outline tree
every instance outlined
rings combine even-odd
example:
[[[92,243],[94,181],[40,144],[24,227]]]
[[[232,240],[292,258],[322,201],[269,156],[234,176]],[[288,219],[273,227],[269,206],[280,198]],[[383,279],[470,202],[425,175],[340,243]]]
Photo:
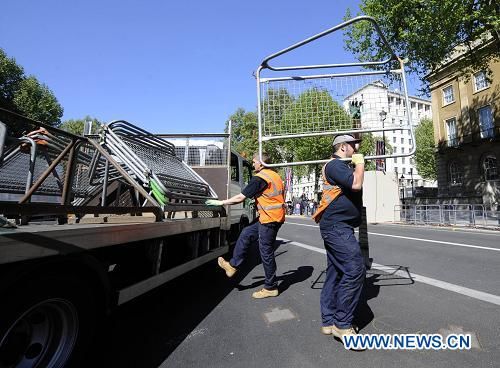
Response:
[[[228,119],[232,121],[231,134],[231,139],[232,149],[247,159],[251,160],[253,155],[258,149],[258,137],[257,114],[256,112],[248,112],[242,108],[238,108]],[[225,132],[228,133],[228,122],[226,122]]]
[[[422,119],[415,132],[416,148],[415,158],[417,171],[423,178],[431,180],[436,180],[437,176],[437,172],[435,152],[433,122],[429,119]]]
[[[365,156],[372,156],[376,154],[376,145],[377,141],[382,141],[382,137],[376,137],[370,133],[364,133],[362,136],[362,142],[360,143],[359,152]],[[365,162],[365,171],[375,170],[375,161],[370,160]],[[385,146],[386,154],[392,154],[393,150],[392,146],[389,142],[387,138],[385,138]]]
[[[351,118],[341,105],[333,99],[329,92],[321,89],[313,88],[304,92],[292,103],[282,116],[280,123],[286,130],[293,131],[299,122],[301,131],[310,132],[314,131],[318,129],[318,122],[333,122],[333,129],[337,123],[337,129],[350,129],[349,125]],[[309,137],[283,141],[284,150],[293,156],[293,161],[307,161],[327,159],[332,155],[332,141],[333,137],[330,135]],[[321,175],[321,165],[307,165],[306,174],[313,172],[315,173],[315,181],[314,190],[318,191],[318,182]]]
[[[63,109],[52,92],[48,88],[45,84],[40,84],[36,78],[32,76],[24,79],[20,82],[19,87],[16,91],[13,101],[16,108],[29,118],[36,120],[55,126],[59,126],[61,122],[61,118],[63,114]]]
[[[102,125],[102,123],[97,119],[91,117],[87,115],[84,119],[70,119],[65,121],[61,124],[60,128],[66,131],[76,135],[82,135],[85,133],[84,130],[85,122],[92,122],[92,127],[91,134],[96,134]]]
[[[13,102],[14,97],[20,83],[24,77],[24,73],[23,68],[16,64],[15,60],[7,57],[4,51],[0,48],[0,107],[11,110],[15,109]]]
[[[41,84],[34,76],[25,77],[23,68],[16,63],[14,59],[8,58],[4,51],[0,49],[0,107],[19,113],[33,119],[55,126],[60,125],[63,113],[63,109],[50,89],[45,84]]]
[[[366,0],[362,0],[360,6],[360,13],[374,17],[380,25],[382,31],[397,55],[408,59],[407,66],[411,72],[423,77],[440,66],[443,61],[457,45],[465,45],[470,51],[473,47],[473,43],[489,32],[495,45],[487,54],[480,55],[476,52],[468,52],[463,60],[461,70],[463,75],[469,74],[471,70],[489,70],[488,64],[491,59],[500,57],[500,2],[491,0]],[[383,45],[374,28],[367,22],[359,22],[345,29],[346,49],[354,53],[360,61],[368,61],[381,60],[391,55]],[[351,18],[351,13],[348,9],[345,19]]]

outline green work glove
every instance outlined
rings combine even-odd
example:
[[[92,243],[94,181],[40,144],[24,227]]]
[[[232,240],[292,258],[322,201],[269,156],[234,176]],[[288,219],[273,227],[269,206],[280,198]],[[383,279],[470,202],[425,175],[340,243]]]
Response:
[[[364,164],[365,163],[363,154],[353,154],[351,159],[353,164],[356,165],[360,164]]]
[[[219,200],[208,199],[210,200],[206,200],[205,204],[208,206],[221,206],[223,205],[223,201]]]

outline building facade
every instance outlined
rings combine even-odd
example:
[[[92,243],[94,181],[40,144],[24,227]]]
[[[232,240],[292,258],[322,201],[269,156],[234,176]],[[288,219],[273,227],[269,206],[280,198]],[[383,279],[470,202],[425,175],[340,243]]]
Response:
[[[410,113],[411,121],[414,130],[424,118],[432,119],[432,105],[431,101],[414,96],[409,96],[410,108],[407,108],[405,99],[403,94],[398,91],[392,91],[381,81],[376,81],[366,85],[347,97],[344,101],[344,106],[347,110],[350,101],[377,101],[376,106],[378,111],[374,111],[371,104],[361,104],[361,128],[373,126],[373,121],[378,120],[382,120],[379,125],[391,126],[396,127],[406,124],[407,120],[407,114]],[[393,175],[403,176],[403,184],[408,187],[426,186],[425,187],[435,186],[436,182],[423,179],[418,173],[415,162],[413,157],[399,157],[385,160],[385,169],[386,173]],[[385,136],[385,141],[391,145],[394,154],[403,154],[411,152],[414,143],[409,130],[396,129],[383,132],[372,133],[376,136]]]
[[[466,76],[458,76],[457,70],[461,55],[457,53],[436,71],[428,76],[431,92],[435,141],[437,148],[438,182],[438,195],[442,200],[457,203],[473,203],[496,204],[500,201],[500,192],[498,162],[500,155],[500,60],[492,61],[489,66],[492,72],[489,76],[485,70],[478,70]],[[479,55],[491,46],[486,45],[473,50]]]

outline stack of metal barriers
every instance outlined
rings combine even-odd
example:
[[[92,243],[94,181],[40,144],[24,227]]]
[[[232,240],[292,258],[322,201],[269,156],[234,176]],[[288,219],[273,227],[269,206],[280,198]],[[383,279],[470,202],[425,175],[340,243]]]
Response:
[[[175,154],[175,145],[125,121],[114,121],[102,127],[98,135],[84,137],[75,135],[5,110],[0,110],[0,214],[38,214],[47,213],[63,215],[73,213],[82,214],[138,214],[144,212],[154,212],[158,221],[165,216],[163,212],[204,210],[204,200],[217,197],[210,185]]]

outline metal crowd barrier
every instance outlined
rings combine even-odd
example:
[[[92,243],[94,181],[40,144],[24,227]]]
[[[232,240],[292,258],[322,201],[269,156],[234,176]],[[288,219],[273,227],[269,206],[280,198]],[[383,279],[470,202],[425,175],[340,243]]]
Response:
[[[153,213],[158,221],[164,218],[165,212],[192,211],[194,217],[205,211],[207,216],[215,216],[220,209],[210,209],[204,205],[205,199],[217,197],[214,190],[191,168],[177,156],[174,145],[124,121],[116,121],[105,126],[100,135],[84,137],[69,133],[4,109],[0,109],[0,213],[26,224],[34,216],[57,216],[59,223],[66,223],[69,214],[74,214],[78,220],[86,214],[129,214],[133,216],[148,212]],[[214,158],[216,152],[206,152],[206,160]]]
[[[169,199],[186,199],[198,201],[203,201],[209,198],[215,198],[216,194],[210,187],[206,181],[176,155],[175,145],[125,121],[113,121],[102,129],[100,136],[100,145],[104,148],[142,185],[150,188],[152,194],[161,204],[165,204]]]
[[[457,226],[455,225],[470,226],[500,227],[500,213],[499,206],[495,205],[473,204],[450,204],[428,205],[420,205],[409,204],[405,205],[396,205],[394,208],[394,222],[410,223],[415,224],[444,225]]]

